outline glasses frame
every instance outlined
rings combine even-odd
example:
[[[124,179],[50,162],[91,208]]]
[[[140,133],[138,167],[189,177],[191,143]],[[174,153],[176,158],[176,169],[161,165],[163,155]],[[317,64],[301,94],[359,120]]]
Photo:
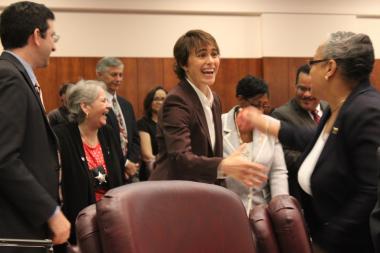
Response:
[[[325,58],[327,59],[314,60],[310,60],[309,59],[308,64],[310,67],[316,64],[327,61],[332,60],[337,61],[342,59],[340,58]]]
[[[310,67],[318,63],[325,62],[326,61],[333,60],[331,59],[327,58],[329,59],[312,60],[310,60],[309,59],[308,64]]]
[[[54,43],[57,43],[59,41],[60,37],[60,35],[56,34],[55,32],[53,35],[52,33],[52,38]]]

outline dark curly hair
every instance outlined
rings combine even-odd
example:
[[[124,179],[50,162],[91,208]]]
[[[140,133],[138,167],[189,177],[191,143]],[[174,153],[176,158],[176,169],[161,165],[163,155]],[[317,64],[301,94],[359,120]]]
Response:
[[[262,80],[251,75],[247,75],[239,81],[236,87],[236,96],[241,96],[245,99],[248,99],[256,96],[259,95],[269,94],[268,85]]]

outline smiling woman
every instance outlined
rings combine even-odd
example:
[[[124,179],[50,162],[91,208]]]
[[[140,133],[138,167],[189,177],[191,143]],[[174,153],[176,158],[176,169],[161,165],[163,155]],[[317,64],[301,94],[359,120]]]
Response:
[[[370,77],[374,64],[374,50],[371,40],[368,35],[349,32],[337,32],[330,35],[328,39],[317,48],[311,66],[310,74],[314,94],[329,103],[330,107],[323,115],[318,127],[314,132],[293,126],[283,121],[264,126],[268,122],[251,107],[239,114],[239,125],[254,125],[278,136],[282,144],[305,151],[298,160],[297,177],[301,203],[304,209],[305,217],[313,239],[314,246],[325,252],[343,253],[374,252],[373,245],[371,241],[369,225],[369,217],[377,198],[376,193],[379,164],[377,158],[377,150],[380,145],[380,95],[370,83]],[[372,229],[373,243],[380,248],[378,223],[380,210],[378,205],[372,215]]]
[[[106,125],[107,114],[110,106],[105,95],[105,83],[98,81],[81,81],[67,90],[67,105],[70,112],[71,122],[66,124],[58,125],[54,130],[59,140],[62,170],[62,186],[63,204],[62,209],[72,225],[71,235],[69,241],[75,244],[76,240],[75,235],[75,219],[80,210],[89,205],[101,199],[107,190],[122,185],[123,183],[124,160],[121,149],[111,128]]]
[[[221,106],[219,96],[209,88],[214,84],[220,63],[219,48],[213,36],[201,30],[191,30],[179,38],[174,46],[175,66],[175,71],[181,83],[169,93],[158,116],[157,131],[158,154],[157,154],[155,167],[150,178],[152,180],[189,180],[210,183],[217,183],[217,176],[229,175],[241,181],[249,186],[259,186],[266,178],[266,167],[259,164],[248,162],[240,156],[241,150],[224,159],[222,157],[223,153],[221,119]]]

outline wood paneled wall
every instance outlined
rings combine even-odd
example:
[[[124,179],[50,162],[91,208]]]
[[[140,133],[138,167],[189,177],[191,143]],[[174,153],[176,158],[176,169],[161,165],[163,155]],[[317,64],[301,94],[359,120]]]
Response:
[[[216,91],[221,97],[224,112],[228,111],[232,106],[236,104],[235,95],[235,88],[238,81],[247,74],[250,74],[264,79],[268,84],[270,88],[270,98],[273,107],[280,106],[294,96],[294,88],[296,71],[299,66],[306,63],[308,58],[278,58],[272,58],[252,59],[222,59],[220,68],[215,85],[211,88]],[[141,117],[143,113],[143,101],[146,94],[149,90],[158,85],[162,85],[168,90],[174,87],[179,81],[173,71],[174,60],[171,58],[119,58],[125,63],[125,72],[124,83],[120,89],[119,94],[129,100],[133,105],[137,118]],[[44,96],[44,100],[47,112],[59,106],[58,89],[61,84],[67,82],[76,82],[81,79],[96,79],[95,68],[97,61],[101,58],[77,57],[52,57],[48,68],[36,70],[36,74],[42,88]],[[372,76],[373,83],[380,91],[380,60],[377,60]]]

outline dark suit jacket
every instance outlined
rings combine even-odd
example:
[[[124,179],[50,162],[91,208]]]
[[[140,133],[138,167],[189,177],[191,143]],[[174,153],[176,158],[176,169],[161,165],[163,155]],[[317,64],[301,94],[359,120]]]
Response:
[[[55,109],[51,111],[47,114],[47,116],[49,120],[50,126],[53,127],[60,124],[65,124],[70,122],[69,117],[69,113],[68,109],[64,106],[62,106],[60,107]]]
[[[140,161],[140,139],[137,127],[136,119],[132,105],[126,100],[118,95],[117,99],[122,111],[126,125],[127,129],[128,137],[128,144],[127,146],[128,150],[126,158],[131,161],[135,163]],[[117,138],[117,139],[120,144],[120,133],[117,118],[113,110],[110,110],[107,119],[107,123],[113,128]]]
[[[313,196],[303,194],[301,201],[305,211],[306,219],[310,227],[314,241],[326,248],[331,252],[374,252],[370,237],[369,228],[369,215],[375,204],[377,197],[376,197],[378,166],[376,151],[380,144],[380,94],[367,82],[363,82],[355,88],[344,103],[318,160],[315,168],[311,176],[311,188]],[[309,135],[302,135],[287,123],[282,123],[279,138],[281,142],[291,146],[301,147],[307,145],[305,141]],[[330,114],[329,109],[322,118],[316,133],[307,147],[300,159],[300,165],[312,149]]]
[[[212,150],[206,118],[203,109],[202,105],[195,91],[188,82],[183,81],[169,93],[159,113],[159,117],[157,127],[157,140],[159,152],[156,158],[156,165],[149,180],[187,180],[211,183],[215,183],[217,175],[217,168],[222,159],[223,152],[222,137],[221,110],[220,98],[213,92],[214,100],[212,110],[214,119],[216,140],[215,143],[215,151]]]
[[[71,231],[70,242],[76,244],[75,229],[75,220],[80,210],[95,202],[95,193],[93,177],[90,173],[78,126],[76,123],[70,123],[66,124],[59,124],[54,129],[59,141],[60,147],[62,166],[62,183],[63,205],[62,209],[71,224]],[[122,185],[123,183],[124,160],[120,146],[117,142],[112,129],[108,125],[99,129],[98,134],[99,141],[101,145],[104,159],[108,170],[108,177],[109,189]]]
[[[370,218],[370,225],[372,240],[374,244],[375,249],[375,253],[380,253],[380,180],[378,180],[378,190],[377,188],[378,194],[377,193],[378,199],[375,206],[375,207],[372,212]],[[378,164],[380,164],[380,147],[379,147],[377,152],[378,158]],[[380,167],[379,165],[378,168]]]
[[[301,107],[299,105],[293,97],[289,102],[278,108],[277,108],[272,112],[271,116],[285,122],[290,123],[296,126],[300,126],[303,128],[314,131],[317,126],[316,122],[311,118],[309,113]],[[301,150],[295,150],[287,146],[283,146],[286,164],[288,171],[289,190],[290,194],[297,197],[298,194],[297,177],[298,170],[297,161],[300,156],[304,150],[303,146]],[[320,105],[321,110],[324,112],[328,106],[326,102],[322,101],[321,100]]]
[[[11,54],[4,52],[0,58],[0,165],[0,237],[25,238],[43,239],[48,238],[48,230],[46,222],[53,214],[57,206],[58,184],[58,174],[59,170],[57,152],[56,138],[49,125],[42,105],[30,79],[21,63]]]

